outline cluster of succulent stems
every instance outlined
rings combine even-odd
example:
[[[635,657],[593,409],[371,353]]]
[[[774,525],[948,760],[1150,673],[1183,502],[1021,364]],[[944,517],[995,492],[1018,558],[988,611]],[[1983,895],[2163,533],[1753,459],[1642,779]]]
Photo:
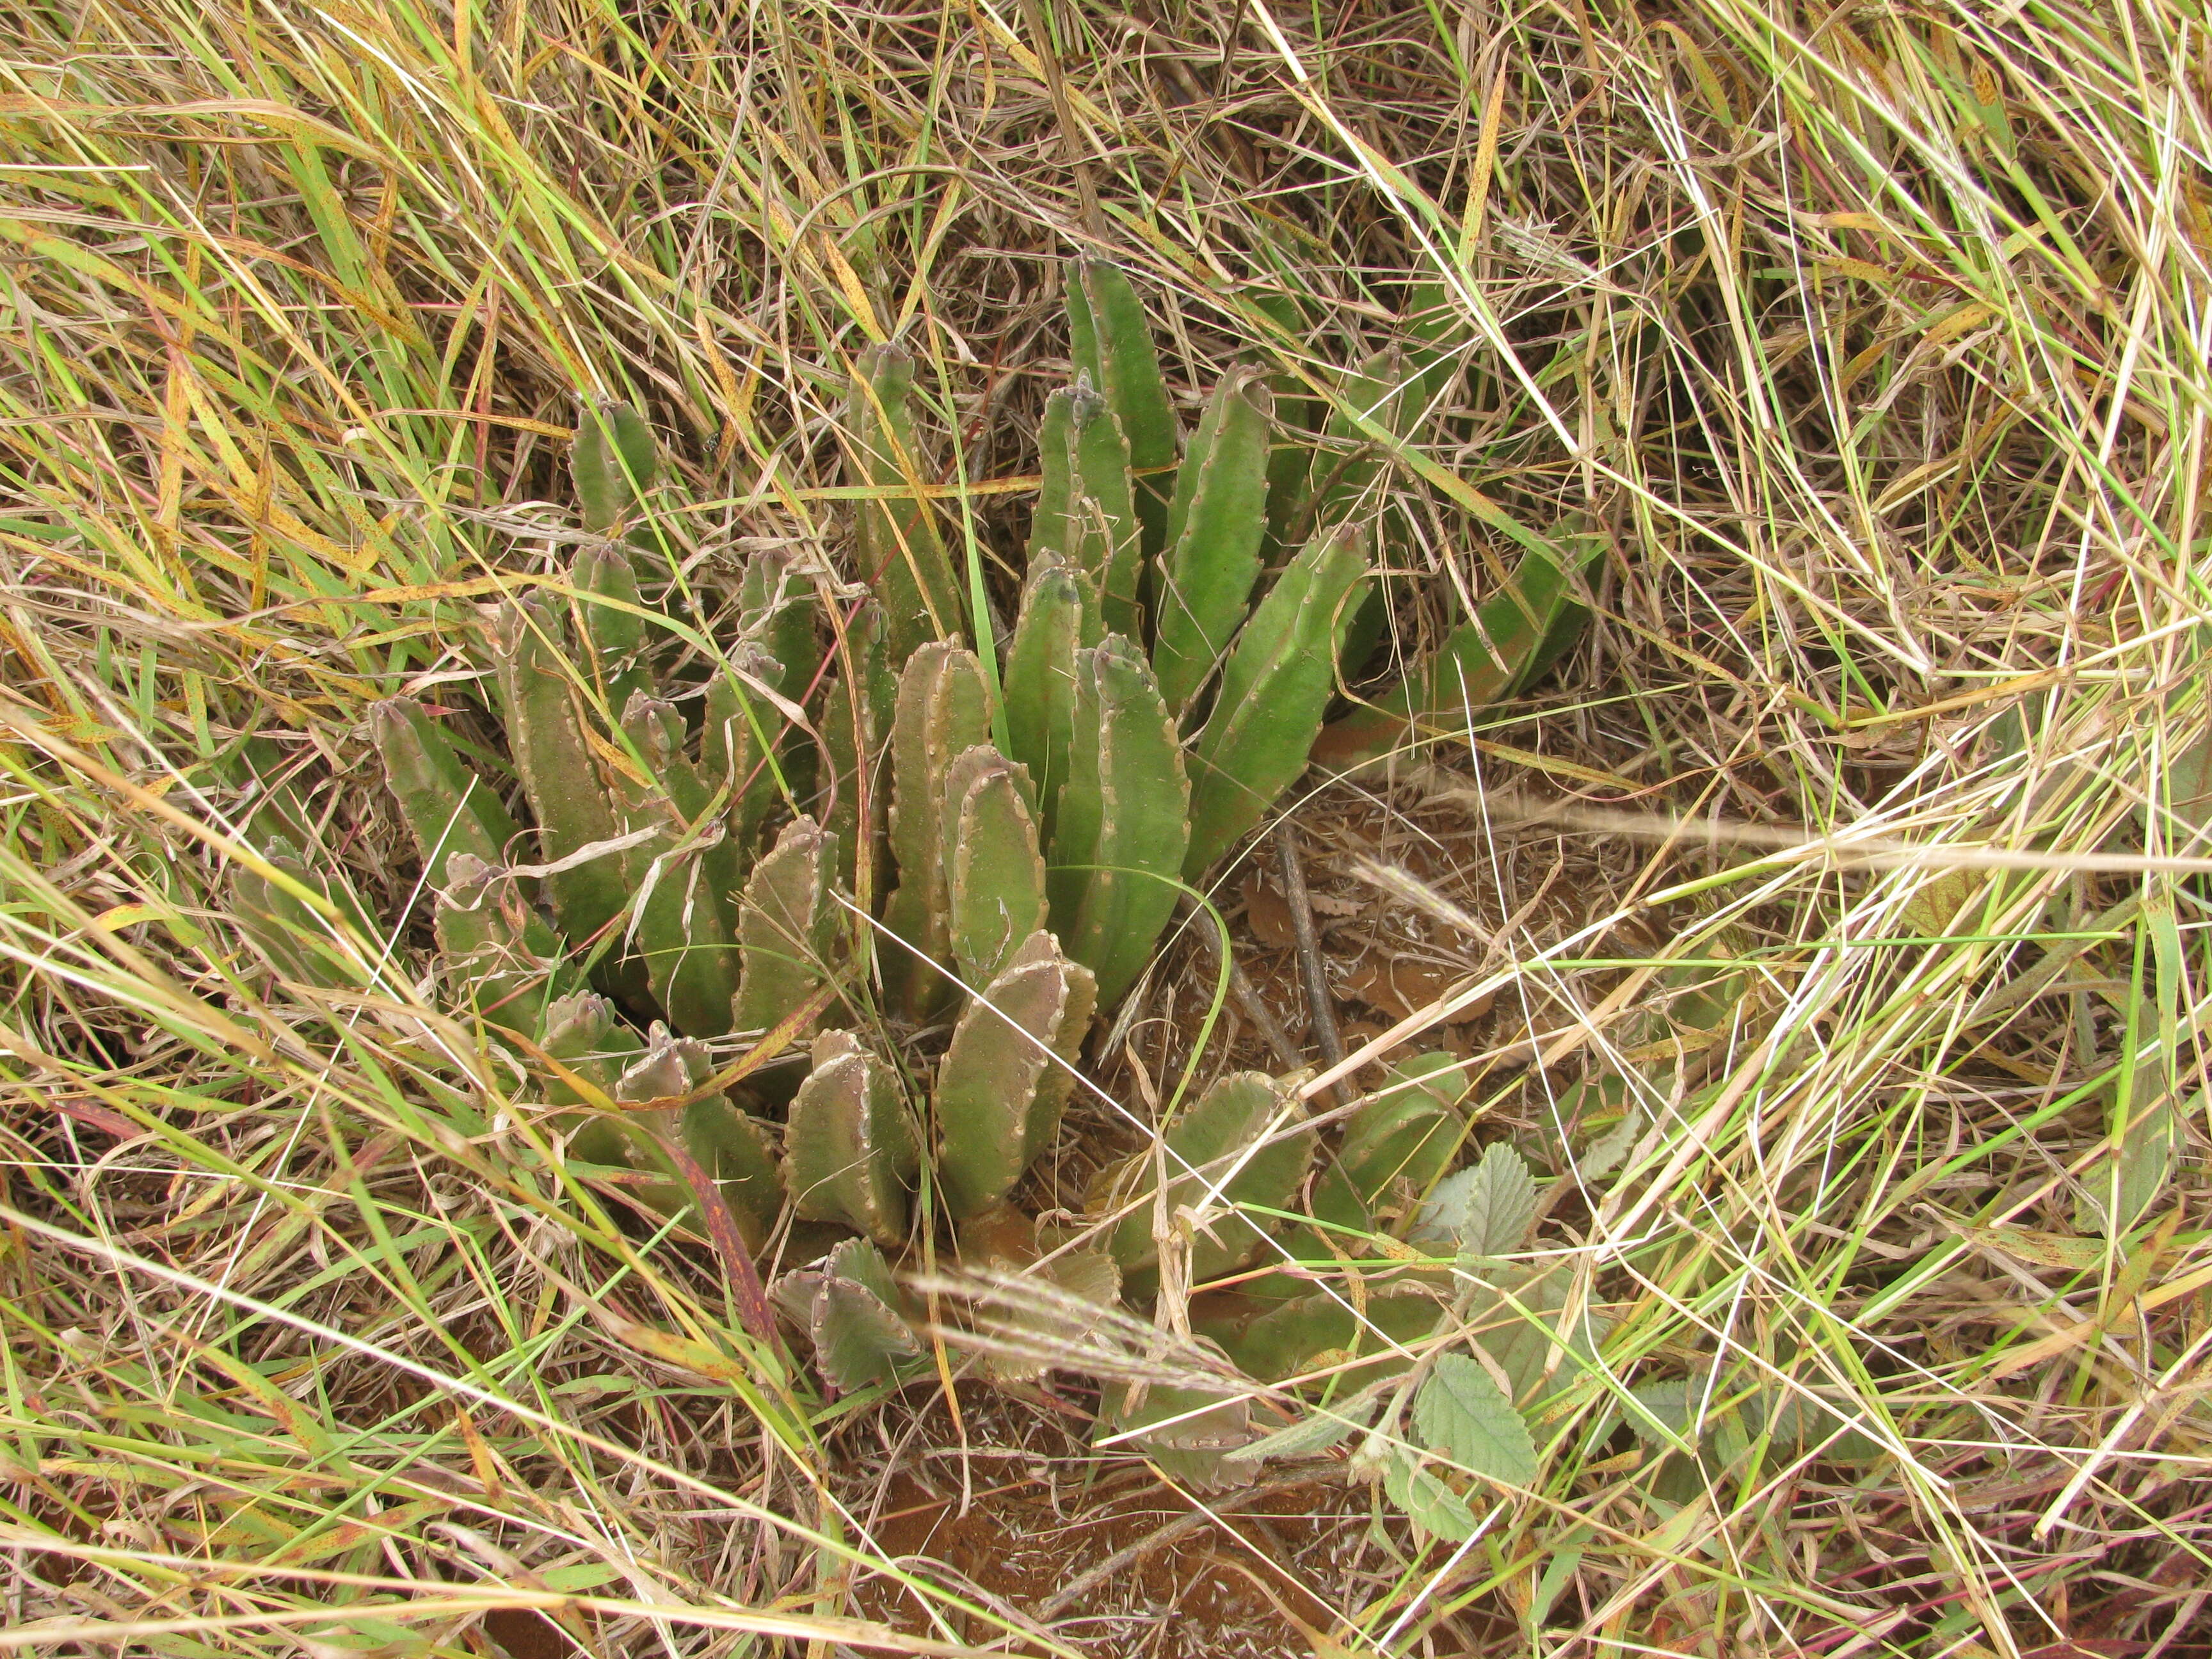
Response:
[[[915,1233],[919,1193],[954,1224],[963,1255],[1018,1270],[1043,1258],[1058,1292],[1105,1305],[1150,1290],[1176,1214],[1213,1213],[1175,1253],[1186,1285],[1249,1267],[1301,1201],[1321,1229],[1356,1230],[1441,1174],[1466,1133],[1446,1093],[1409,1081],[1362,1110],[1323,1169],[1293,1080],[1234,1073],[1194,1095],[1149,1146],[1093,1183],[1087,1224],[1041,1230],[1013,1205],[1056,1139],[1092,1032],[1152,968],[1180,902],[1278,806],[1322,748],[1336,764],[1372,757],[1449,705],[1504,694],[1540,668],[1573,622],[1571,571],[1533,556],[1513,586],[1389,691],[1326,723],[1379,637],[1370,447],[1287,432],[1266,373],[1232,368],[1183,437],[1142,307],[1118,268],[1084,259],[1066,276],[1073,382],[1048,398],[1026,571],[1009,619],[956,567],[921,478],[910,356],[893,345],[859,355],[844,423],[849,482],[861,487],[844,569],[775,548],[751,555],[708,653],[665,611],[664,477],[653,433],[627,405],[595,405],[575,434],[571,471],[587,541],[561,579],[486,610],[480,650],[527,825],[497,785],[498,768],[418,702],[396,697],[369,711],[388,786],[424,860],[446,993],[526,1055],[567,1154],[647,1208],[675,1215],[698,1203],[702,1171],[754,1249],[785,1223],[846,1240],[775,1288],[837,1389],[894,1380],[920,1353],[893,1264]],[[1296,1284],[1273,1306],[1227,1322],[1250,1361],[1274,1370],[1356,1334],[1349,1311]],[[266,880],[241,877],[241,898],[283,966],[305,974],[294,902]],[[1346,378],[1364,420],[1408,401],[1421,376],[1390,357]],[[782,1058],[717,1089],[717,1048]]]

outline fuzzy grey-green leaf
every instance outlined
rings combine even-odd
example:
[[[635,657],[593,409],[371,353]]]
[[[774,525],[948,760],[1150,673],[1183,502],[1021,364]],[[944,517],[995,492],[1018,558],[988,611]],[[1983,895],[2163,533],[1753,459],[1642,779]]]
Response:
[[[1479,1164],[1445,1177],[1423,1206],[1408,1237],[1414,1243],[1449,1243],[1467,1255],[1503,1256],[1522,1249],[1535,1213],[1538,1199],[1536,1186],[1520,1152],[1501,1141],[1488,1147]]]
[[[1461,1542],[1474,1536],[1475,1519],[1467,1503],[1405,1447],[1391,1447],[1386,1455],[1383,1475],[1385,1492],[1420,1530],[1449,1542]]]
[[[1425,1446],[1468,1471],[1517,1487],[1533,1486],[1540,1473],[1536,1450],[1525,1422],[1486,1370],[1463,1354],[1440,1355],[1413,1403],[1413,1423]]]

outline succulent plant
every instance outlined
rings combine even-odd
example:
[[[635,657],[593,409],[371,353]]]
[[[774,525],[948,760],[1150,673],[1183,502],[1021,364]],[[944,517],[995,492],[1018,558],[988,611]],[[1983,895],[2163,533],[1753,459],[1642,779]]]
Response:
[[[844,835],[799,811],[767,836],[778,797],[793,792],[786,713],[818,647],[817,618],[781,555],[756,555],[738,580],[734,644],[702,687],[675,678],[676,638],[630,562],[629,540],[588,544],[569,570],[569,603],[512,599],[486,611],[483,639],[532,830],[525,830],[440,719],[404,697],[374,706],[369,727],[434,891],[440,951],[451,996],[514,1038],[542,1073],[550,1127],[568,1135],[570,1156],[647,1206],[671,1214],[706,1201],[688,1171],[704,1172],[750,1242],[761,1243],[781,1212],[860,1234],[823,1264],[779,1283],[778,1298],[813,1334],[824,1375],[839,1389],[888,1377],[917,1352],[887,1260],[909,1240],[919,1193],[994,1260],[1036,1256],[1034,1230],[1006,1201],[1054,1139],[1099,998],[1097,975],[1059,944],[1073,938],[1125,981],[1139,971],[1172,905],[1187,825],[1180,749],[1145,661],[1129,643],[1072,623],[1062,659],[1071,742],[1060,760],[1062,840],[1103,868],[1046,866],[1032,772],[990,742],[1000,711],[977,657],[954,640],[921,638],[891,671],[893,595],[846,616],[821,720],[822,810]],[[594,525],[619,532],[643,509],[654,459],[619,411],[599,411],[607,442],[579,433],[578,485]],[[883,914],[902,948],[880,959],[887,1008],[950,1028],[933,1069],[854,1027],[870,1000],[863,909],[851,892],[862,869],[890,887]],[[796,1088],[716,1087],[708,1042],[769,1035],[811,1046],[811,1069]],[[307,975],[314,915],[281,886],[257,878],[259,909],[294,922],[281,933],[287,970]],[[1052,1270],[1067,1293],[1114,1298],[1120,1274],[1109,1255],[1066,1253]],[[880,503],[878,540],[927,550],[930,532]],[[895,369],[872,395],[887,430],[903,429]],[[1073,580],[1054,590],[1078,618],[1085,597]],[[914,598],[909,631],[933,609]]]
[[[1283,1210],[1296,1198],[1312,1159],[1312,1139],[1294,1090],[1255,1072],[1224,1076],[1165,1125],[1156,1146],[1103,1172],[1093,1191],[1093,1211],[1122,1215],[1109,1240],[1109,1249],[1127,1272],[1147,1269],[1158,1264],[1162,1223],[1173,1229],[1177,1217],[1203,1217],[1208,1209],[1229,1212],[1191,1225],[1188,1277],[1196,1282],[1211,1279],[1246,1264],[1260,1255],[1264,1219],[1255,1219],[1250,1211]]]
[[[431,887],[444,985],[525,1058],[572,1158],[660,1212],[722,1202],[755,1245],[783,1214],[858,1235],[775,1289],[839,1389],[891,1379],[921,1355],[891,1261],[934,1214],[954,1223],[961,1258],[1042,1273],[1060,1297],[1103,1306],[1174,1265],[1191,1282],[1249,1267],[1307,1187],[1316,1143],[1290,1085],[1249,1073],[1224,1078],[1170,1115],[1153,1146],[1104,1175],[1090,1194],[1097,1249],[1040,1230],[1010,1201],[1055,1138],[1089,1030],[1141,977],[1182,894],[1258,824],[1304,769],[1374,595],[1366,529],[1352,520],[1370,461],[1285,463],[1269,383],[1249,368],[1229,372],[1183,441],[1140,304],[1120,270],[1086,259],[1067,284],[1075,382],[1048,399],[1028,569],[1003,639],[981,591],[963,591],[927,489],[907,355],[872,346],[854,366],[846,422],[849,480],[859,486],[849,586],[781,549],[753,553],[708,636],[665,611],[679,532],[661,457],[643,420],[622,404],[589,409],[573,446],[574,486],[588,539],[559,580],[486,609],[480,651],[528,827],[447,721],[406,697],[374,705],[368,726]],[[1407,1215],[1463,1137],[1456,1115],[1419,1090],[1355,1125],[1313,1201],[1340,1228]],[[1556,568],[1413,678],[1376,730],[1408,728],[1488,650],[1529,673],[1572,606],[1569,573]],[[311,896],[336,895],[281,847],[238,890],[273,961],[299,978],[343,978]],[[1179,1415],[1173,1390],[1108,1414],[1164,1450],[1217,1458],[1235,1437],[1197,1389],[1194,1430],[1146,1426]],[[1333,1316],[1278,1297],[1275,1346],[1286,1354]],[[794,1047],[810,1054],[803,1082],[763,1062]],[[710,1044],[750,1042],[746,1059],[718,1073]],[[1071,1320],[1066,1307],[1036,1317],[1046,1336]]]

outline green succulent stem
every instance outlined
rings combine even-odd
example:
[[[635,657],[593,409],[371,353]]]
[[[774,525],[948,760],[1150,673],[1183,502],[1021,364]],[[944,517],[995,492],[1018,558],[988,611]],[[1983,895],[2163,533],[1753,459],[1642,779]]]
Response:
[[[626,403],[612,402],[592,405],[577,429],[571,450],[571,473],[586,527],[604,533],[620,526],[641,511],[646,495],[658,479],[659,451],[649,427],[635,409]]]
[[[1346,527],[1316,537],[1292,562],[1240,632],[1224,670],[1212,711],[1190,751],[1192,831],[1182,873],[1193,881],[1257,824],[1303,771],[1335,686],[1340,651],[1370,570],[1360,532]]]
[[[608,775],[591,742],[564,630],[553,613],[527,599],[505,601],[495,613],[492,635],[497,678],[516,767],[536,818],[543,857],[549,865],[574,860],[544,876],[545,890],[563,929],[573,942],[588,941],[601,933],[626,907],[629,896],[619,855],[613,851],[586,853],[621,834]]]
[[[443,881],[447,858],[455,852],[465,852],[489,865],[504,865],[521,837],[521,830],[497,793],[464,762],[447,732],[412,698],[394,698],[370,704],[368,720],[390,787],[433,886]]]
[[[969,1217],[1003,1200],[1050,1144],[1073,1081],[1073,1066],[1097,1005],[1096,981],[1086,969],[1064,957],[1051,934],[1039,930],[1030,936],[963,1013],[939,1070],[934,1096],[937,1177],[952,1216]]]
[[[1161,559],[1155,597],[1157,627],[1152,658],[1163,697],[1171,713],[1182,714],[1210,678],[1242,621],[1260,570],[1259,554],[1264,532],[1272,399],[1264,379],[1253,370],[1234,370],[1217,387],[1183,460],[1166,525],[1167,547]]]
[[[1101,1007],[1113,1007],[1141,972],[1176,902],[1189,831],[1189,789],[1171,720],[1150,671],[1133,645],[1111,635],[1099,647],[1076,653],[1072,750],[1047,872],[1052,925],[1070,957],[1097,975]]]
[[[1167,495],[1163,483],[1178,457],[1178,428],[1145,310],[1125,272],[1104,259],[1085,258],[1074,262],[1065,291],[1073,355],[1078,373],[1103,394],[1123,434],[1133,478],[1133,501],[1140,528],[1140,556],[1146,560],[1157,558],[1167,542]]]
[[[1352,769],[1419,738],[1466,732],[1471,714],[1511,695],[1543,672],[1572,641],[1586,613],[1577,596],[1578,574],[1600,550],[1595,538],[1587,538],[1565,558],[1533,549],[1525,553],[1506,589],[1479,607],[1474,619],[1455,630],[1438,649],[1381,698],[1330,724],[1316,741],[1311,756],[1315,764],[1337,769]]]
[[[909,948],[885,974],[901,1006],[922,1018],[944,1006],[952,988],[943,970],[951,962],[951,900],[944,854],[944,784],[955,757],[990,739],[989,695],[975,654],[942,641],[926,642],[914,652],[901,675],[891,738],[892,796],[890,811],[890,842],[898,872],[898,884],[885,903],[884,925]]]
[[[927,641],[957,639],[964,616],[958,587],[931,507],[923,495],[910,402],[915,362],[910,355],[895,345],[872,345],[856,360],[846,423],[854,481],[882,493],[860,503],[856,516],[855,554],[861,577],[875,589],[884,608],[891,660],[902,665],[917,646]]]

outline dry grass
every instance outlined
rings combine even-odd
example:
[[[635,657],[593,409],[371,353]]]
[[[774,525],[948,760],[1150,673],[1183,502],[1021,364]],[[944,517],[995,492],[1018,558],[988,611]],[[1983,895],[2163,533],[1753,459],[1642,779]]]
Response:
[[[852,352],[896,331],[922,356],[953,505],[994,559],[1018,545],[1023,474],[1042,397],[1064,372],[1056,260],[1091,246],[1136,266],[1160,299],[1170,376],[1194,392],[1247,350],[1316,382],[1434,314],[1466,337],[1465,373],[1386,474],[1412,650],[1495,586],[1519,538],[1586,526],[1607,538],[1590,632],[1553,680],[1458,745],[1316,795],[1300,812],[1345,988],[1395,956],[1492,999],[1456,1035],[1485,1119],[1555,1176],[1543,1237],[1612,1322],[1601,1368],[1567,1379],[1538,1425],[1541,1486],[1484,1497],[1472,1545],[1426,1547],[1332,1483],[1308,1522],[1348,1512],[1344,1547],[1272,1555],[1265,1526],[1212,1535],[1287,1601],[1215,1595],[1210,1651],[2195,1656],[2212,1650],[2204,1000],[2208,416],[2212,416],[2212,112],[2203,10],[2138,0],[2002,8],[1315,9],[646,7],[564,0],[469,9],[51,0],[0,22],[0,943],[1,1503],[9,1647],[186,1655],[842,1650],[1173,1653],[1157,1579],[1133,1569],[1062,1624],[884,1548],[880,1517],[913,1502],[990,1491],[1005,1450],[1066,1504],[1134,1466],[1079,1460],[1082,1381],[944,1415],[933,1388],[831,1405],[734,1318],[712,1255],[563,1185],[481,1037],[422,1005],[421,897],[359,720],[364,701],[404,689],[468,702],[470,602],[557,552],[560,450],[580,393],[627,394],[672,438],[702,508],[682,526],[702,605],[750,537],[841,544],[834,416]],[[222,875],[280,814],[384,930],[361,994],[318,999],[272,980],[222,912]],[[1715,1422],[1747,1390],[1814,1390],[1878,1449],[1854,1461],[1771,1439],[1669,1485],[1631,1430],[1630,1388],[1685,1376]],[[1176,956],[1099,1078],[1125,1104],[1180,1063],[1196,993]],[[1666,960],[1703,951],[1741,970],[1731,1018],[1685,1053],[1645,1018]],[[1575,1082],[1605,1078],[1640,1110],[1620,1170],[1591,1174]],[[1362,854],[1411,869],[1492,936],[1474,939],[1357,876]],[[1265,984],[1296,984],[1255,915],[1242,942]]]

